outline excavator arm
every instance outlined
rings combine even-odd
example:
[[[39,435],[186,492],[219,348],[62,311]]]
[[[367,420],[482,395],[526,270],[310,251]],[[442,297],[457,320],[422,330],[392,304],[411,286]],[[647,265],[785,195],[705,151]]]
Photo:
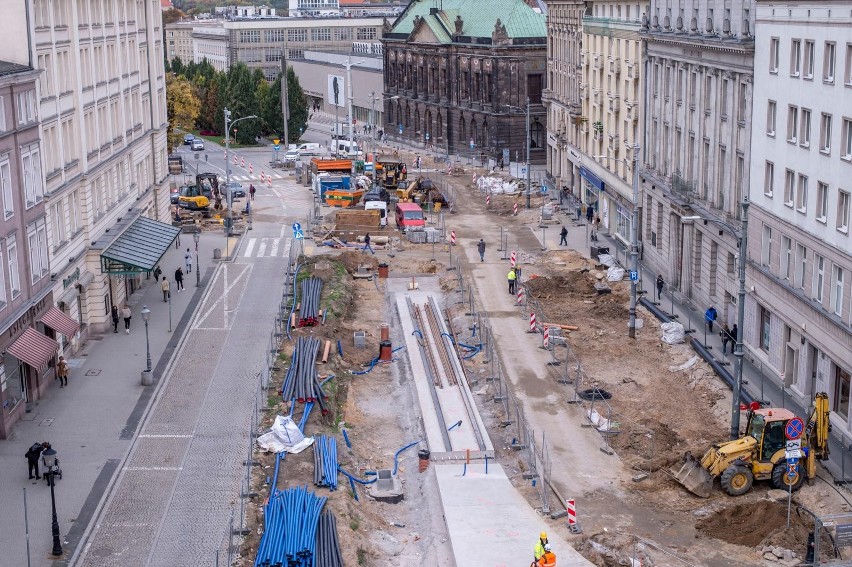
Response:
[[[807,475],[810,480],[816,477],[816,461],[828,459],[829,453],[829,435],[831,428],[829,417],[830,413],[829,401],[827,393],[817,393],[814,399],[814,404],[806,426],[805,432],[808,443],[807,468]]]

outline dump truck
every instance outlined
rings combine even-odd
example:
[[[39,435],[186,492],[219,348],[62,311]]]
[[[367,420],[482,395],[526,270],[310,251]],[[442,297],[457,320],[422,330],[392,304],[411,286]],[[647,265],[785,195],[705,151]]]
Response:
[[[719,478],[723,491],[732,496],[738,496],[750,491],[754,480],[770,480],[774,488],[797,491],[807,479],[816,478],[816,461],[828,459],[829,452],[828,440],[830,430],[828,397],[826,393],[818,393],[815,397],[808,419],[802,420],[789,410],[782,408],[762,408],[756,403],[749,408],[745,434],[737,439],[713,444],[700,460],[688,453],[684,454],[683,462],[668,471],[671,476],[691,492],[703,498],[710,497],[715,479]]]
[[[205,211],[209,209],[211,199],[216,197],[217,203],[222,199],[220,199],[218,175],[214,173],[201,173],[196,176],[196,181],[195,185],[185,185],[181,187],[178,203],[180,207],[194,211]]]

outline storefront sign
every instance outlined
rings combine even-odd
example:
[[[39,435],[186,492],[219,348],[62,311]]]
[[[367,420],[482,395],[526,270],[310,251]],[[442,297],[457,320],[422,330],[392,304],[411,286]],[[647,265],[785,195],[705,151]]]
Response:
[[[605,186],[604,182],[592,173],[585,167],[581,166],[580,169],[580,175],[590,183],[594,187],[602,191],[603,191]]]
[[[48,295],[25,311],[8,329],[8,335],[10,339],[16,337],[22,330],[30,325],[36,318],[40,314],[46,309],[49,304],[52,304],[52,296]]]
[[[80,269],[78,266],[75,271],[67,277],[63,279],[63,289],[66,289],[80,278]]]

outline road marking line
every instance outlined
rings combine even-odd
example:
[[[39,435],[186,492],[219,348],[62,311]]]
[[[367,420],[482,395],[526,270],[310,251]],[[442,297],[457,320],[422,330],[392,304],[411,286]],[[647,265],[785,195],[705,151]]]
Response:
[[[255,238],[251,238],[248,243],[245,250],[244,257],[250,257],[253,251],[257,239]]]
[[[286,229],[286,227],[283,223],[281,226],[280,234],[279,238],[284,238]]]
[[[258,257],[262,257],[264,256],[266,251],[267,245],[269,239],[267,238],[262,238],[261,241],[260,245],[258,249]]]
[[[125,467],[124,470],[127,471],[181,471],[183,467]]]
[[[277,257],[278,253],[279,243],[280,245],[280,239],[273,239],[272,244],[269,256],[272,257]]]
[[[169,434],[141,434],[137,437],[142,438],[190,438],[194,436],[192,435]]]

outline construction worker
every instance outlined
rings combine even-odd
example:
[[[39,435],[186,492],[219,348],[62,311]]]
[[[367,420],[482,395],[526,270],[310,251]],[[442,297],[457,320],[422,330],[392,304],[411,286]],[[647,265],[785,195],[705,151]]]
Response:
[[[516,280],[517,276],[516,275],[515,269],[513,266],[508,273],[507,279],[508,279],[509,294],[514,296],[515,292]]]
[[[536,564],[536,567],[556,567],[556,557],[551,548],[550,543],[544,545],[544,552],[543,554]]]
[[[549,545],[547,535],[543,530],[540,534],[540,537],[536,544],[534,548],[534,565],[538,565],[539,560],[544,556],[545,552],[545,547]]]

